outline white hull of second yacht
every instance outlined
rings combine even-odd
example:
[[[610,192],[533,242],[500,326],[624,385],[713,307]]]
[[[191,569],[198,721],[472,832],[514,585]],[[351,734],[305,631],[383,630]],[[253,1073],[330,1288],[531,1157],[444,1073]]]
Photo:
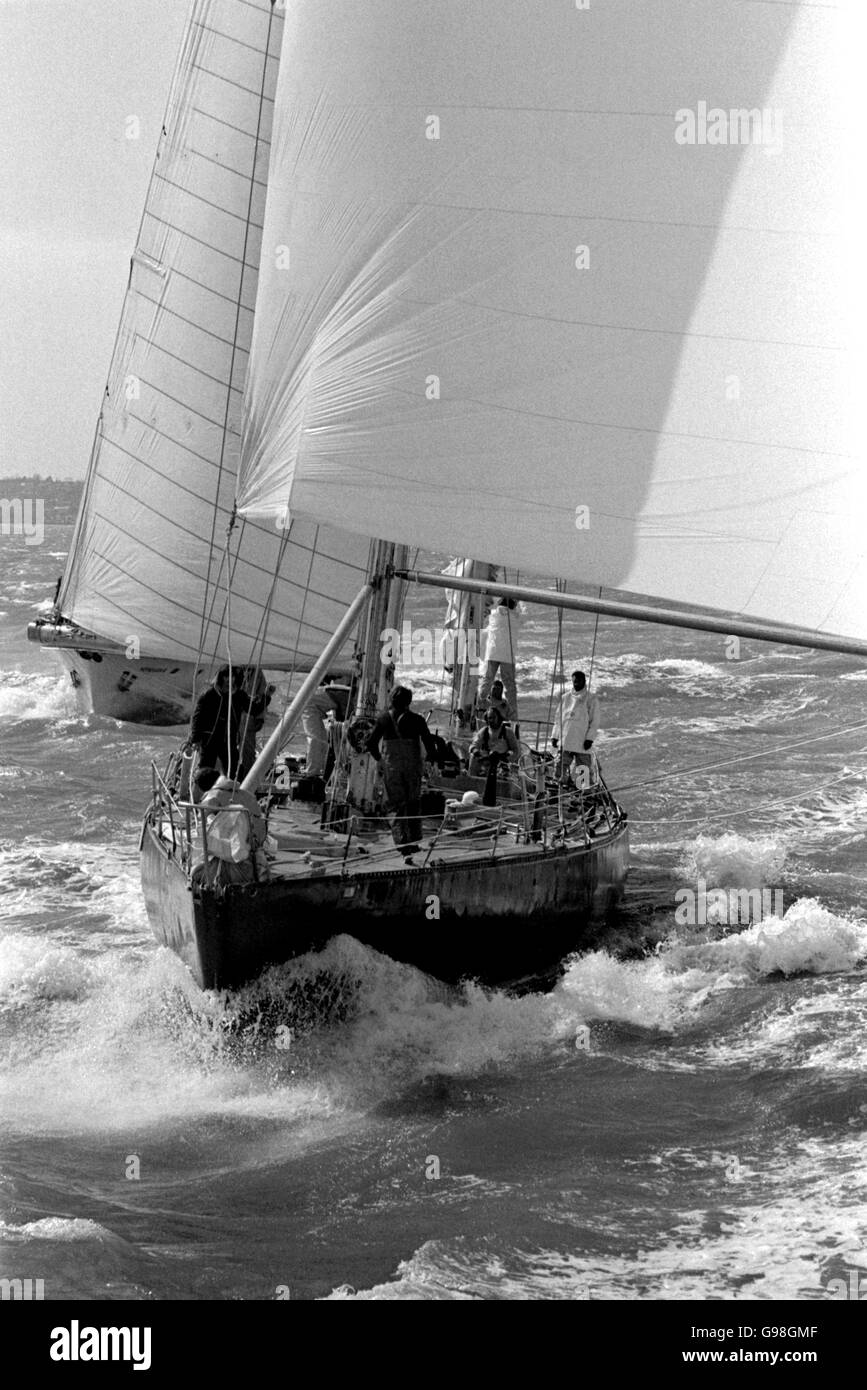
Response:
[[[83,713],[91,713],[130,722],[152,725],[179,725],[190,721],[194,667],[192,663],[179,663],[160,658],[144,658],[135,662],[120,654],[58,647],[56,653],[73,686],[77,708]]]

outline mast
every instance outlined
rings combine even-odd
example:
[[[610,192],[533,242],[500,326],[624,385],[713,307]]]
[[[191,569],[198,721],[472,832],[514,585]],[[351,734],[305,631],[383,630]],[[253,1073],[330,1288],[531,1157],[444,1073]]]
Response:
[[[495,594],[537,604],[626,618],[655,624],[719,633],[804,648],[829,651],[846,655],[867,656],[867,641],[854,639],[766,622],[711,614],[693,613],[685,609],[657,608],[643,603],[581,596],[496,581],[481,581],[405,569],[399,576],[408,582],[481,594]]]
[[[472,672],[470,658],[473,653],[480,658],[484,609],[484,603],[465,600],[458,609],[458,630],[464,629],[464,655],[462,660],[455,659],[453,686],[455,707],[465,718],[470,716],[474,704],[476,687],[476,673]],[[464,574],[472,579],[481,576],[493,578],[496,571],[492,565],[472,559],[464,562]],[[458,637],[457,654],[461,652],[461,641]],[[469,645],[472,633],[474,646]]]
[[[372,717],[377,709],[385,703],[388,691],[393,683],[394,668],[381,660],[382,643],[381,634],[389,625],[389,614],[391,610],[391,575],[397,548],[393,543],[375,539],[372,543],[368,575],[372,595],[368,608],[362,639],[362,657],[355,712],[357,716]]]

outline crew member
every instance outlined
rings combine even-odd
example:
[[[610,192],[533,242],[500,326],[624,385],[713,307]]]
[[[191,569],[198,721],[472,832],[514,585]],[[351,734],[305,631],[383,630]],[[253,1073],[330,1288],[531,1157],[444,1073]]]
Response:
[[[264,726],[265,714],[274,693],[275,687],[268,683],[261,668],[256,666],[249,666],[241,669],[239,680],[240,689],[249,697],[251,703],[249,710],[240,721],[240,759],[237,775],[242,781],[256,759],[256,738]]]
[[[197,787],[202,794],[200,803],[202,807],[217,808],[232,806],[241,806],[249,812],[253,851],[264,845],[268,833],[266,818],[256,797],[250,792],[242,788],[239,781],[218,775],[216,769],[204,768],[199,773],[197,779]]]
[[[508,721],[511,716],[511,707],[504,695],[503,681],[498,679],[493,682],[487,703],[488,709],[497,709],[503,721]]]
[[[254,706],[250,696],[240,688],[244,673],[244,667],[232,672],[230,666],[224,666],[217,672],[212,684],[198,698],[193,712],[189,742],[198,754],[198,767],[216,767],[227,776],[238,769],[241,717]]]
[[[553,747],[560,750],[559,776],[566,777],[572,764],[576,763],[589,769],[591,762],[591,750],[598,733],[598,698],[587,688],[585,672],[577,670],[572,672],[572,694],[568,704],[563,703],[553,729],[551,741]]]
[[[482,800],[484,805],[495,805],[497,777],[500,764],[520,755],[520,747],[518,739],[496,708],[489,708],[485,718],[485,724],[474,737],[469,749],[469,775],[480,776],[487,766],[487,778]]]
[[[241,787],[239,781],[219,775],[217,769],[208,767],[200,770],[195,780],[202,808],[220,812],[207,818],[206,834],[211,862],[216,865],[217,882],[224,885],[266,881],[270,876],[270,869],[263,851],[268,832],[267,821],[255,796]],[[195,875],[198,882],[207,881],[207,873],[203,864]],[[242,810],[223,810],[231,806]]]
[[[524,604],[517,604],[515,599],[503,597],[493,608],[483,633],[482,660],[486,663],[478,694],[478,705],[485,709],[496,676],[499,672],[504,683],[512,720],[518,720],[518,706],[515,667],[515,649],[518,630],[525,611]]]
[[[329,727],[327,721],[329,715],[341,715],[342,703],[339,694],[328,689],[333,677],[327,676],[313,693],[305,706],[302,717],[302,726],[307,737],[307,749],[305,775],[311,777],[325,777],[329,748]]]
[[[423,764],[422,745],[431,761],[436,757],[436,744],[425,720],[409,708],[412,700],[412,692],[408,687],[396,686],[391,693],[389,710],[378,718],[366,744],[366,751],[381,764],[387,798],[394,816],[392,831],[395,844],[407,864],[413,864],[412,855],[418,850],[422,831],[420,803]]]

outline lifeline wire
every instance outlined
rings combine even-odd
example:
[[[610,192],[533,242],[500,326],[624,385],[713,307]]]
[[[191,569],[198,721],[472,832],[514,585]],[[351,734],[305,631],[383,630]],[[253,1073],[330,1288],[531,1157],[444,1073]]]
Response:
[[[755,753],[719,762],[668,773],[642,781],[611,788],[612,793],[639,789],[675,778],[689,776],[770,756],[771,754],[807,745],[867,728],[866,722],[825,734],[817,735],[786,744],[776,745],[772,748]]]

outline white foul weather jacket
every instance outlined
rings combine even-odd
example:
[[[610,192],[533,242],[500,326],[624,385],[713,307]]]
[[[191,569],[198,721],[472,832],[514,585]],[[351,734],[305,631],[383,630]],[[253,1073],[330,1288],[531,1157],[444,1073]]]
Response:
[[[569,700],[564,700],[562,718],[558,714],[551,736],[558,739],[564,752],[581,752],[585,740],[595,741],[598,730],[598,706],[597,697],[586,689],[579,692],[574,692]]]
[[[504,605],[496,604],[492,609],[486,626],[482,635],[483,642],[481,658],[485,662],[503,662],[515,664],[514,648],[523,617],[526,611],[525,606],[520,602],[513,610]]]

